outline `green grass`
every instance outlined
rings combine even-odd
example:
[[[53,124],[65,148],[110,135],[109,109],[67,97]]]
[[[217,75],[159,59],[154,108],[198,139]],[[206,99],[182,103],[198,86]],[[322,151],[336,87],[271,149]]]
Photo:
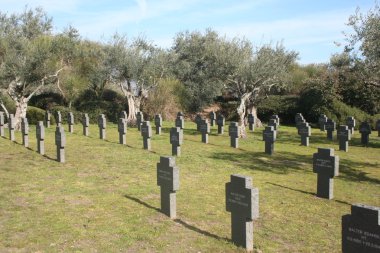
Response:
[[[168,131],[174,123],[165,121],[162,136],[153,135],[151,152],[142,149],[142,138],[135,128],[128,128],[126,147],[119,144],[116,125],[109,124],[107,130],[107,141],[98,139],[98,128],[93,124],[90,128],[90,137],[83,137],[81,125],[75,125],[75,134],[67,134],[66,163],[62,164],[55,161],[54,128],[47,129],[45,142],[46,156],[39,155],[36,151],[35,128],[31,126],[30,149],[21,146],[21,133],[16,134],[17,144],[0,137],[0,252],[245,252],[230,242],[230,214],[225,211],[225,183],[230,180],[230,175],[237,173],[253,177],[253,185],[260,190],[260,218],[254,222],[254,250],[265,252],[341,252],[341,216],[350,212],[350,203],[363,203],[380,207],[380,162],[379,158],[380,140],[375,131],[370,138],[371,145],[366,148],[360,146],[360,134],[356,132],[350,144],[348,153],[338,151],[338,142],[327,141],[325,133],[313,128],[309,147],[300,146],[300,139],[294,127],[280,126],[274,156],[269,156],[263,153],[262,129],[256,129],[254,133],[249,133],[248,138],[239,140],[239,149],[230,148],[228,133],[218,137],[214,126],[208,144],[201,143],[201,136],[194,131],[196,125],[187,121],[181,157],[175,158],[180,171],[180,189],[177,193],[177,220],[173,221],[159,212],[159,188],[156,182],[156,166],[160,156],[171,154]],[[316,152],[318,147],[331,147],[336,149],[335,153],[340,156],[340,174],[335,180],[333,201],[315,197],[317,175],[312,172],[312,154]]]

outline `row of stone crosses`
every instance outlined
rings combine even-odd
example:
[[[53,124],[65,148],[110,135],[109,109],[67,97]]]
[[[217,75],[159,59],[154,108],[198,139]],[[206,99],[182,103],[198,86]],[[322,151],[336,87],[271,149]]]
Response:
[[[252,178],[235,174],[231,176],[231,182],[226,183],[226,211],[231,212],[231,237],[234,244],[253,251],[253,221],[259,217],[259,189],[252,187]],[[342,252],[378,252],[380,248],[380,208],[361,204],[352,204],[351,213],[342,217]],[[176,193],[179,189],[179,169],[175,164],[175,158],[162,156],[157,166],[157,183],[161,188],[161,211],[172,219],[176,219]],[[317,173],[317,197],[333,199],[334,177],[339,175],[339,157],[334,154],[334,149],[328,148],[318,148],[318,152],[313,155],[313,172]],[[198,129],[202,134],[202,142],[208,143],[208,134],[215,121],[218,126],[218,133],[223,134],[225,120],[222,114],[215,118],[215,113],[210,112],[210,123],[198,115],[195,120]],[[172,155],[180,156],[180,147],[183,141],[184,115],[179,112],[175,121],[175,126],[170,131],[170,142],[172,146]],[[265,140],[265,153],[273,154],[273,144],[276,139],[276,133],[280,121],[278,115],[273,115],[263,133],[263,140]],[[57,123],[55,137],[57,148],[57,161],[65,162],[64,149],[66,141],[64,130],[61,124],[62,120],[61,114],[57,111],[55,118]],[[337,135],[340,142],[340,150],[347,150],[347,142],[354,131],[355,119],[350,116],[347,120],[347,126],[340,126]],[[45,134],[44,127],[50,127],[51,114],[46,112],[44,122],[39,121],[36,128],[37,144],[38,152],[44,155],[44,140]],[[301,145],[308,146],[311,131],[310,127],[301,114],[296,114],[295,119],[298,132],[301,137]],[[145,149],[150,149],[150,139],[152,132],[149,120],[144,122],[142,113],[137,113],[137,126],[143,137],[144,141],[143,145]],[[332,140],[332,132],[336,129],[335,123],[322,114],[319,120],[320,130],[327,131],[327,138]],[[118,124],[119,143],[126,144],[127,118],[126,112],[123,112]],[[240,128],[236,122],[232,122],[229,127],[229,135],[231,139],[231,146],[237,148]],[[368,144],[368,136],[371,131],[368,123],[362,123],[359,130],[362,135],[362,144]],[[27,119],[23,118],[21,124],[23,140],[23,145],[28,147],[28,135],[29,129]],[[100,139],[105,139],[106,119],[102,113],[98,119],[99,133]],[[83,135],[89,136],[89,119],[88,114],[84,114],[82,119]],[[9,138],[14,142],[14,117],[10,114],[9,125]],[[155,115],[156,134],[161,134],[162,120],[161,115]],[[68,120],[69,132],[73,132],[74,120],[73,113],[68,113]],[[248,116],[249,130],[254,131],[255,119],[251,113]],[[0,135],[4,137],[4,115],[0,113]],[[377,123],[380,137],[380,120]]]

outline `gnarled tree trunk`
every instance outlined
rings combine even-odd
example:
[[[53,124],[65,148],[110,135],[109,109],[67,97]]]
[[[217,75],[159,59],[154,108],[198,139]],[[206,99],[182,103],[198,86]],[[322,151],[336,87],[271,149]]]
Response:
[[[130,94],[126,95],[128,102],[129,111],[128,112],[128,123],[133,123],[133,125],[136,121],[136,113],[140,111],[141,102],[142,98],[141,97],[137,97]]]
[[[252,115],[253,113],[253,115],[255,119],[255,127],[262,127],[263,125],[260,119],[258,118],[257,113],[257,107],[255,105],[251,105],[249,111]]]
[[[20,130],[21,128],[21,119],[26,117],[27,108],[29,99],[25,97],[20,97],[15,101],[16,107],[16,111],[14,116],[15,120],[15,128],[16,130]]]
[[[239,117],[239,119],[238,123],[240,127],[240,137],[242,138],[246,138],[246,124],[245,120],[246,114],[247,103],[249,100],[252,94],[251,91],[250,93],[246,93],[241,96],[240,103],[237,109],[237,113]]]

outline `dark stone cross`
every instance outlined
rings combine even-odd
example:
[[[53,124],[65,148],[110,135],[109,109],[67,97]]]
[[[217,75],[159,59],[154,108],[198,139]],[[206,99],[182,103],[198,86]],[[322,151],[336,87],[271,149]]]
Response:
[[[317,196],[321,198],[332,199],[333,197],[333,186],[334,180],[333,178],[339,174],[339,156],[334,156],[334,149],[328,148],[318,148],[318,153],[313,153],[313,172],[317,174]]]
[[[22,142],[24,146],[25,147],[29,147],[29,126],[27,118],[22,118],[21,121],[21,126],[22,138]]]
[[[45,153],[44,141],[45,137],[45,131],[44,122],[39,120],[36,126],[36,130],[37,146],[37,150],[39,154],[44,155]]]
[[[255,118],[253,114],[251,113],[249,113],[248,116],[248,121],[249,129],[250,131],[254,131],[255,127]]]
[[[175,127],[179,127],[181,130],[182,132],[184,128],[184,116],[177,115],[175,122]]]
[[[273,126],[267,126],[263,132],[263,136],[265,143],[265,153],[271,155],[274,153],[274,143],[276,140],[276,134],[277,134],[276,130],[274,130]]]
[[[200,125],[200,130],[202,137],[202,142],[207,144],[208,142],[208,135],[210,132],[210,125],[207,119],[203,119],[205,120],[201,120]]]
[[[348,127],[351,133],[351,137],[354,133],[354,129],[356,125],[356,121],[353,116],[349,116],[348,118],[347,116],[346,124]]]
[[[212,111],[209,113],[210,121],[210,125],[213,126],[215,125],[216,115],[214,111]]]
[[[161,114],[156,114],[154,119],[156,131],[156,134],[161,135],[162,122],[162,118]]]
[[[128,121],[128,115],[126,111],[122,111],[119,116],[119,118],[124,118],[128,123],[127,119]]]
[[[74,116],[72,112],[69,112],[67,116],[68,116],[67,123],[68,121],[69,132],[72,133],[74,132]]]
[[[332,140],[333,140],[333,133],[336,129],[336,124],[332,119],[328,119],[326,123],[325,124],[325,129],[327,132],[327,139]]]
[[[273,115],[269,118],[272,119],[274,119],[276,122],[277,126],[276,131],[279,126],[280,124],[280,119],[278,115]]]
[[[217,122],[218,128],[218,134],[223,134],[224,132],[225,118],[222,114],[218,114],[216,122]]]
[[[125,145],[126,143],[127,124],[127,122],[125,118],[119,118],[118,125],[119,140],[119,144]]]
[[[152,131],[150,123],[150,121],[143,121],[141,125],[141,134],[143,138],[143,148],[149,150],[151,150],[151,143]]]
[[[89,134],[89,117],[87,113],[84,113],[82,117],[83,133],[84,136],[88,136]]]
[[[180,112],[177,113],[177,117],[180,116],[184,117],[184,113],[180,111]]]
[[[237,122],[231,122],[229,126],[230,145],[230,146],[234,148],[238,148],[239,144],[240,130],[240,128]]]
[[[106,137],[106,118],[104,114],[100,114],[98,117],[98,121],[99,133],[100,139],[104,140]]]
[[[304,120],[304,118],[302,114],[300,113],[296,113],[295,118],[295,120],[296,126],[298,122]]]
[[[380,119],[378,120],[377,120],[376,124],[376,128],[378,132],[378,137],[380,137]]]
[[[367,122],[363,122],[360,124],[359,131],[361,134],[361,144],[367,146],[369,142],[369,136],[371,133],[371,127],[369,123]]]
[[[320,131],[325,131],[325,126],[327,122],[328,119],[326,115],[325,114],[321,114],[318,120],[319,126],[320,127]]]
[[[175,157],[167,157],[161,156],[160,161],[157,165],[157,184],[161,189],[161,211],[172,219],[176,219],[176,193],[179,189],[179,168],[175,164]]]
[[[141,129],[141,125],[144,120],[144,118],[143,113],[139,111],[139,112],[136,113],[136,121],[137,127],[140,132]]]
[[[337,135],[339,142],[339,150],[344,150],[342,151],[348,152],[348,142],[351,138],[351,132],[348,126],[344,125],[340,125],[338,131],[337,130]]]
[[[4,112],[0,112],[0,136],[3,137],[5,136],[4,125],[5,125],[5,121]]]
[[[9,114],[8,124],[9,132],[9,138],[11,141],[15,141],[15,121],[14,114]]]
[[[45,118],[44,116],[45,127],[48,128],[50,127],[51,115],[52,114],[48,111],[45,111]]]
[[[298,129],[298,133],[301,137],[301,145],[304,146],[309,146],[309,138],[311,135],[311,128],[308,123],[304,122],[303,122],[299,124]]]
[[[259,218],[259,190],[252,187],[252,179],[253,178],[235,174],[230,176],[230,182],[226,183],[226,211],[231,213],[231,238],[233,243],[244,248],[249,251],[253,251],[253,220]]]
[[[273,127],[274,130],[277,130],[278,124],[277,126],[277,121],[274,119],[270,119],[268,123],[268,127],[269,126]]]
[[[183,142],[183,131],[178,127],[172,127],[170,131],[170,142],[172,145],[172,155],[179,156],[181,155],[181,146]]]
[[[57,147],[57,161],[63,163],[65,162],[65,152],[66,138],[65,134],[64,129],[62,126],[58,126],[56,127],[55,136],[55,143]]]
[[[198,113],[195,118],[195,122],[197,126],[197,131],[200,131],[200,123],[201,125],[202,118]]]
[[[351,207],[351,214],[343,215],[342,218],[342,253],[380,253],[380,207],[371,206],[362,204],[352,204]]]
[[[60,126],[62,122],[62,118],[61,113],[60,111],[56,111],[55,116],[56,126]]]

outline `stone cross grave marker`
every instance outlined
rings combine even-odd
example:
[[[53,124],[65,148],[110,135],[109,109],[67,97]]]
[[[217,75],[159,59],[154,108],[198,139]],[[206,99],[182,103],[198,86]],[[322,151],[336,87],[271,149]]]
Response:
[[[82,116],[82,122],[83,130],[83,134],[84,136],[88,136],[89,134],[89,117],[87,113],[84,113]]]
[[[361,134],[361,144],[367,146],[369,142],[369,136],[371,133],[371,127],[369,123],[367,122],[363,122],[360,124],[359,131]]]
[[[152,131],[150,123],[150,121],[143,121],[141,125],[141,134],[143,138],[143,148],[149,150],[151,150],[151,143]]]
[[[351,214],[343,215],[342,218],[342,253],[359,253],[361,252],[372,253],[380,252],[380,207],[371,206],[362,204],[352,204],[351,207]]]
[[[303,122],[299,124],[298,129],[298,133],[301,137],[301,145],[304,146],[309,146],[309,138],[311,135],[311,128],[308,123],[304,122]]]
[[[320,127],[320,131],[324,131],[326,130],[325,127],[326,124],[328,119],[326,115],[325,114],[321,114],[318,120],[319,126]]]
[[[156,134],[161,135],[162,122],[162,118],[161,114],[156,114],[155,116],[154,123],[155,121]]]
[[[119,140],[119,144],[125,145],[126,143],[127,124],[127,122],[125,118],[119,118],[118,125]]]
[[[253,178],[235,174],[230,176],[230,182],[226,183],[226,211],[231,213],[231,238],[234,244],[244,247],[247,251],[253,251],[253,220],[259,218],[259,189],[252,187],[252,179]]]
[[[198,113],[195,118],[195,122],[197,126],[197,131],[200,131],[200,126],[202,118]]]
[[[62,126],[58,126],[56,127],[55,136],[55,143],[57,147],[57,161],[61,163],[64,163],[65,161],[65,152],[66,138],[65,134],[64,129]]]
[[[9,114],[8,124],[9,132],[9,138],[11,141],[15,141],[15,121],[14,114]]]
[[[225,118],[222,114],[218,114],[216,122],[217,122],[218,128],[218,134],[223,134],[224,132]]]
[[[268,125],[268,126],[272,126],[274,130],[277,130],[278,125],[277,124],[276,120],[274,119],[270,119]]]
[[[296,127],[298,124],[298,122],[302,121],[303,119],[304,121],[304,118],[302,114],[300,113],[296,113],[295,118]]]
[[[177,115],[176,119],[175,120],[175,127],[179,127],[181,130],[182,132],[184,128],[184,116]]]
[[[179,189],[179,168],[175,164],[175,157],[169,157],[161,156],[160,161],[157,165],[157,184],[161,189],[161,211],[172,219],[176,219],[176,193]]]
[[[271,155],[274,153],[274,143],[276,140],[276,135],[277,133],[273,126],[267,126],[263,132],[263,136],[265,143],[265,153]]]
[[[255,127],[255,118],[253,114],[251,113],[249,113],[248,116],[248,121],[249,129],[250,131],[254,131]]]
[[[128,122],[128,115],[126,111],[122,111],[119,116],[119,118],[123,118],[127,121],[125,122]]]
[[[234,148],[238,148],[239,144],[240,130],[240,128],[237,122],[231,122],[229,126],[230,145],[230,146]]]
[[[141,131],[141,125],[144,120],[144,118],[143,113],[139,111],[139,112],[136,113],[136,122],[138,130],[139,131]]]
[[[22,142],[24,146],[25,147],[29,147],[29,126],[27,118],[22,118],[21,121],[21,126],[22,138]]]
[[[348,126],[344,125],[340,125],[338,130],[337,135],[339,142],[339,150],[341,150],[347,152],[348,152],[348,142],[351,138],[351,132]]]
[[[356,125],[356,121],[354,117],[353,116],[349,116],[348,118],[347,116],[346,124],[348,127],[351,133],[351,137],[354,133],[354,129]]]
[[[70,133],[73,133],[74,131],[74,114],[71,112],[70,111],[67,115],[68,118],[67,119],[69,130]]]
[[[378,120],[377,120],[376,124],[376,128],[378,132],[378,137],[380,137],[380,119]]]
[[[200,123],[200,130],[202,137],[202,142],[207,144],[208,142],[208,135],[210,132],[210,125],[207,119],[202,119]]]
[[[272,119],[274,119],[276,122],[277,126],[276,131],[279,126],[280,124],[280,119],[278,115],[273,115],[269,118]]]
[[[313,153],[313,172],[317,174],[317,196],[321,198],[333,199],[334,177],[339,175],[339,156],[334,156],[334,149],[328,148],[318,148],[318,153]]]
[[[98,121],[99,133],[100,139],[104,140],[106,137],[106,118],[104,114],[100,114],[98,117]]]
[[[45,111],[45,115],[44,120],[45,126],[46,128],[50,128],[51,118],[51,113],[49,111]]]
[[[0,111],[0,136],[3,137],[5,136],[4,125],[5,125],[5,121],[4,112]]]
[[[56,126],[60,126],[62,122],[62,118],[61,113],[60,111],[56,111],[55,116]]]
[[[44,122],[39,120],[36,126],[36,132],[37,146],[37,150],[39,154],[44,155],[45,153],[44,143],[45,135],[45,131]]]
[[[210,121],[210,125],[213,126],[215,125],[216,115],[214,111],[212,111],[209,113]]]
[[[184,117],[184,113],[182,112],[178,112],[177,115],[177,117],[180,116]]]
[[[178,127],[172,127],[170,131],[170,142],[172,145],[172,155],[179,156],[181,155],[181,146],[183,142],[183,131]]]
[[[336,129],[336,124],[332,119],[328,119],[326,123],[325,124],[325,129],[327,132],[327,139],[332,140],[333,140],[333,133]]]

